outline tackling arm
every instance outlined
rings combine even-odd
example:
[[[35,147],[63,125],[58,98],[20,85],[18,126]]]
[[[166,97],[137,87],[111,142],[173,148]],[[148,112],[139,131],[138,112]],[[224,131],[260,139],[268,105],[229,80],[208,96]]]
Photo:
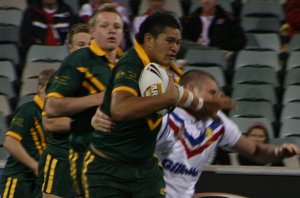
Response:
[[[284,144],[279,147],[269,144],[256,144],[252,142],[243,136],[241,136],[237,143],[233,146],[233,149],[242,154],[258,162],[264,163],[271,162],[275,162],[283,159],[284,158],[291,157],[295,155],[300,155],[300,148],[297,146],[293,144]]]

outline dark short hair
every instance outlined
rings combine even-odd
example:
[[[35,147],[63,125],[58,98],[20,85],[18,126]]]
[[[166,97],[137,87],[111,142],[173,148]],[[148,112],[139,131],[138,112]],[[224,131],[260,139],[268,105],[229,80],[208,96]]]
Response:
[[[169,27],[181,30],[180,25],[177,20],[172,14],[168,13],[154,13],[146,18],[141,24],[138,32],[135,36],[136,39],[138,43],[143,44],[145,34],[147,33],[151,34],[154,38],[157,38],[158,35],[164,32],[165,28],[168,27]]]
[[[67,36],[67,43],[70,44],[72,43],[73,38],[75,34],[83,32],[84,33],[89,33],[89,26],[87,24],[79,23],[78,24],[74,24],[69,30]]]

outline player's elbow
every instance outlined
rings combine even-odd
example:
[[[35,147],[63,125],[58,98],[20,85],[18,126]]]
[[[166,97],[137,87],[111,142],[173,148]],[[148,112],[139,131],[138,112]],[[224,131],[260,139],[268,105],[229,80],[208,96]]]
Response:
[[[60,116],[59,111],[58,109],[60,108],[57,102],[57,98],[51,97],[47,99],[45,103],[45,106],[44,110],[49,118],[60,117],[61,115]]]
[[[10,151],[10,150],[13,146],[14,144],[15,146],[16,140],[15,139],[9,136],[6,136],[3,143],[3,147],[7,150]]]

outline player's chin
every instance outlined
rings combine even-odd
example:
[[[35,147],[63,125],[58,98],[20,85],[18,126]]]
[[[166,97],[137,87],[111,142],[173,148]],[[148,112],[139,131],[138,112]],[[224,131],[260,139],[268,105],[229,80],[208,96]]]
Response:
[[[167,66],[171,64],[173,62],[174,58],[167,56],[169,57],[164,58],[164,59],[161,64],[162,65]]]

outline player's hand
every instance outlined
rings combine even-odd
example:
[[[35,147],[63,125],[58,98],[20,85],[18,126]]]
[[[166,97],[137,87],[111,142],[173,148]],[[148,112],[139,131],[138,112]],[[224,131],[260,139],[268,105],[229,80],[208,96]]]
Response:
[[[214,117],[217,113],[219,110],[224,109],[236,109],[236,103],[229,97],[225,95],[223,95],[225,94],[221,92],[216,94],[215,94],[209,99],[205,99],[204,102],[204,107],[207,113],[212,116]]]
[[[276,148],[278,150],[276,151],[275,149],[275,155],[280,158],[286,158],[291,157],[295,155],[300,155],[300,149],[297,145],[293,144],[282,144],[281,146]]]
[[[110,132],[112,129],[114,125],[111,118],[105,114],[98,108],[97,109],[97,110],[93,117],[92,116],[91,123],[92,127],[98,131],[106,132]]]
[[[166,90],[165,95],[171,99],[173,104],[174,104],[174,106],[176,105],[179,97],[179,94],[178,87],[174,81],[173,77],[170,74],[169,76],[169,81],[168,86]]]
[[[35,175],[36,176],[38,176],[38,162],[35,162],[31,168],[33,172]]]

